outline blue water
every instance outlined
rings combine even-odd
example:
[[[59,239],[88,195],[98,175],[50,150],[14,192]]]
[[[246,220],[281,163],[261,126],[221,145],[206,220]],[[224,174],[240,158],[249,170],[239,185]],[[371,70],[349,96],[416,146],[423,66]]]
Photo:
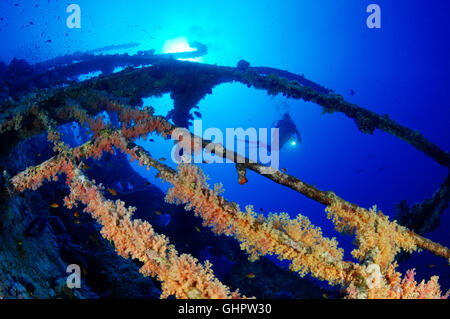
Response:
[[[109,45],[138,42],[139,47],[128,50],[129,54],[152,48],[162,54],[167,40],[173,39],[202,42],[208,47],[208,54],[200,59],[204,63],[233,66],[242,58],[256,66],[268,66],[300,74],[344,96],[346,100],[381,114],[386,114],[399,123],[416,130],[445,150],[450,150],[449,126],[450,122],[450,72],[449,19],[450,5],[449,1],[399,1],[375,0],[381,8],[381,29],[369,29],[366,25],[366,6],[375,1],[334,1],[328,0],[306,1],[132,1],[75,1],[82,9],[82,29],[69,29],[66,25],[68,1],[19,1],[3,0],[0,4],[0,41],[2,45],[0,60],[9,63],[15,56],[33,63],[78,51],[86,51]],[[410,204],[429,198],[444,180],[448,170],[400,139],[380,131],[370,135],[361,133],[352,120],[339,113],[323,115],[322,109],[315,104],[269,96],[265,93],[239,84],[225,84],[217,87],[198,104],[205,128],[269,127],[288,110],[302,137],[302,141],[294,147],[288,145],[280,151],[280,166],[290,174],[323,190],[331,190],[344,199],[368,208],[375,204],[387,215],[395,218],[395,204],[404,199]],[[240,206],[253,205],[258,212],[286,212],[293,216],[299,213],[308,216],[312,223],[321,227],[326,236],[337,238],[349,259],[352,247],[351,238],[338,234],[324,212],[324,206],[252,172],[247,173],[249,182],[242,186],[238,184],[234,165],[200,165],[210,177],[210,183],[223,183],[227,199],[237,202]],[[438,273],[444,291],[450,287],[447,261],[422,252],[401,264],[400,270],[416,267],[419,280]],[[448,208],[441,216],[441,226],[425,236],[446,246],[450,245]],[[160,98],[145,99],[145,104],[154,106],[157,114],[165,116],[172,106],[171,98],[167,95]],[[140,142],[156,156],[167,157],[173,144],[157,139],[155,143]],[[144,169],[133,166],[138,172],[165,191],[168,185],[163,185]]]

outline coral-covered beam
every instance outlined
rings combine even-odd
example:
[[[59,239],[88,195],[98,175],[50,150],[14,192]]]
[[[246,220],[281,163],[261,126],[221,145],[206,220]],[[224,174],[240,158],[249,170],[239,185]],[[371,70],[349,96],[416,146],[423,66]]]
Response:
[[[148,222],[137,219],[132,220],[133,207],[126,208],[123,202],[107,200],[101,192],[101,186],[96,185],[88,179],[76,165],[74,161],[80,154],[79,150],[75,152],[71,152],[58,155],[35,167],[30,168],[10,179],[15,191],[34,190],[41,186],[44,180],[57,180],[59,174],[64,173],[71,192],[64,200],[65,205],[70,209],[80,202],[87,207],[83,210],[92,215],[102,227],[101,233],[103,237],[115,244],[117,253],[125,258],[131,257],[144,263],[140,270],[143,275],[155,277],[162,282],[162,297],[174,295],[178,298],[188,299],[211,298],[241,298],[238,292],[230,292],[229,288],[216,279],[212,272],[210,263],[201,264],[193,256],[186,254],[178,254],[175,248],[164,235],[157,234]],[[108,149],[107,143],[103,142],[99,144],[85,144],[83,148],[84,152],[90,147],[93,154],[99,154],[98,146],[104,150]]]
[[[110,78],[93,83],[93,87],[102,90],[106,89],[111,93],[121,97],[121,92],[127,92],[125,96],[131,98],[130,94],[137,94],[141,97],[146,97],[141,91],[147,91],[151,94],[157,84],[163,92],[173,92],[175,84],[166,82],[175,79],[178,86],[185,87],[189,82],[189,87],[200,91],[202,97],[211,92],[212,88],[219,84],[236,81],[260,89],[264,89],[271,95],[282,94],[288,97],[312,102],[321,106],[328,112],[341,112],[354,119],[362,132],[371,134],[376,128],[395,136],[405,141],[432,158],[441,165],[450,167],[450,155],[435,144],[429,141],[421,134],[397,123],[385,115],[381,115],[346,101],[339,95],[332,93],[325,94],[317,91],[307,86],[300,86],[297,81],[290,82],[283,78],[273,74],[265,75],[260,75],[251,70],[242,71],[235,68],[178,61],[168,61],[143,70],[134,70],[128,74],[124,74],[124,79],[120,74],[115,78]],[[112,85],[118,89],[120,83],[120,92],[116,90],[110,92]],[[145,84],[149,86],[147,89],[141,86]],[[136,87],[135,82],[141,84]],[[125,91],[122,85],[126,86]]]
[[[68,206],[78,201],[86,205],[85,211],[89,213],[103,226],[101,233],[106,239],[113,242],[119,255],[125,258],[131,257],[140,260],[143,264],[139,271],[144,275],[155,277],[162,282],[163,298],[173,295],[179,298],[188,299],[207,299],[238,298],[239,294],[230,292],[229,288],[216,279],[212,273],[211,266],[207,261],[204,266],[189,254],[178,254],[175,248],[164,235],[157,234],[148,222],[137,219],[130,219],[134,208],[125,208],[124,203],[119,200],[115,202],[105,199],[97,187],[84,176],[79,169],[75,169],[67,174],[74,174],[70,186],[71,192],[67,202]]]
[[[300,99],[318,104],[327,112],[331,113],[335,111],[343,113],[355,120],[360,130],[365,133],[373,133],[374,129],[379,129],[403,140],[432,158],[438,163],[446,167],[450,167],[450,155],[435,144],[429,141],[418,132],[401,125],[390,119],[388,115],[380,115],[344,100],[342,96],[335,94],[331,92],[327,94],[317,91],[310,87],[301,85],[296,81],[290,81],[275,74],[262,75],[251,69],[242,70],[237,68],[203,64],[172,60],[163,60],[149,67],[138,69],[128,69],[118,73],[103,77],[95,78],[78,84],[29,97],[18,105],[14,103],[7,103],[6,109],[11,109],[11,118],[6,117],[0,121],[0,134],[4,134],[7,128],[16,127],[23,130],[31,130],[26,134],[19,135],[9,128],[10,136],[18,140],[39,130],[20,126],[14,118],[19,112],[23,119],[25,115],[33,116],[27,109],[37,105],[41,108],[49,110],[54,110],[74,101],[80,101],[80,105],[85,106],[82,100],[89,100],[89,95],[95,90],[105,91],[116,96],[135,102],[145,97],[156,96],[169,92],[175,100],[175,104],[181,103],[174,112],[175,119],[186,121],[189,119],[183,120],[181,114],[186,115],[186,109],[192,108],[202,98],[212,92],[212,88],[222,83],[233,82],[240,82],[250,87],[266,90],[270,95],[283,94],[289,98]],[[88,103],[87,112],[93,115],[90,110],[94,104]],[[185,96],[187,91],[189,95]]]
[[[268,178],[277,183],[291,188],[310,198],[323,204],[328,207],[337,202],[340,203],[344,210],[356,215],[361,210],[369,212],[355,204],[350,203],[337,196],[332,192],[326,192],[319,189],[302,181],[296,177],[290,175],[283,172],[261,164],[255,163],[231,151],[226,150],[223,146],[218,145],[215,149],[216,155],[225,157],[230,160],[235,162],[239,161],[239,166],[250,169]],[[450,250],[446,247],[425,238],[409,230],[398,227],[398,231],[402,233],[408,232],[408,236],[414,239],[414,243],[420,248],[430,251],[437,255],[447,259],[450,259]],[[150,165],[167,174],[173,174],[176,172],[165,165],[156,161],[147,155],[147,151],[131,142],[127,150],[134,149],[138,159],[142,161],[143,165]],[[174,126],[162,119],[167,135],[174,129]],[[203,147],[212,142],[203,140]],[[191,134],[192,139],[198,138]]]
[[[155,50],[141,51],[134,55],[124,54],[93,54],[95,53],[109,50],[129,48],[135,46],[135,43],[101,48],[83,53],[79,52],[69,55],[62,56],[35,64],[28,66],[31,71],[29,75],[11,80],[7,79],[1,84],[7,86],[10,95],[14,98],[19,98],[25,92],[35,89],[39,89],[48,88],[66,83],[71,82],[74,77],[94,72],[101,71],[103,76],[113,73],[115,68],[136,67],[146,66],[157,63],[162,60],[182,58],[195,58],[207,54],[207,47],[201,43],[195,42],[196,51],[159,54],[154,54]]]
[[[159,170],[158,176],[174,185],[167,198],[176,198],[186,204],[190,203],[196,207],[196,211],[204,220],[205,225],[211,226],[216,233],[235,237],[241,242],[241,246],[255,259],[260,255],[275,254],[281,259],[291,260],[292,264],[291,268],[301,274],[311,273],[316,277],[334,284],[347,285],[359,278],[360,268],[357,264],[342,261],[342,250],[337,248],[337,241],[322,237],[320,230],[311,225],[306,217],[299,216],[297,220],[290,220],[288,216],[274,215],[268,218],[258,216],[248,207],[245,212],[240,211],[236,204],[227,201],[214,190],[210,190],[205,181],[204,175],[193,166],[185,166],[178,172],[151,157],[148,152],[125,138],[120,131],[112,131],[105,129],[99,133],[98,137],[72,150],[68,150],[35,167],[32,167],[10,179],[16,191],[23,191],[27,189],[36,189],[41,186],[44,180],[55,180],[60,173],[64,172],[67,176],[67,182],[70,186],[71,194],[64,202],[70,209],[77,201],[87,205],[86,210],[107,230],[102,230],[103,237],[114,241],[120,255],[126,258],[134,242],[139,242],[139,237],[127,222],[123,225],[116,221],[117,210],[123,211],[123,203],[106,202],[99,188],[87,180],[80,170],[71,163],[70,158],[77,162],[89,157],[100,158],[105,151],[113,152],[112,146],[130,155],[143,166],[152,166]],[[126,226],[128,235],[133,237],[131,241],[123,243],[127,238],[112,238],[110,233],[116,234],[118,230],[110,229],[111,225]],[[186,298],[187,291],[177,293],[177,297]],[[132,257],[145,261],[137,251]],[[118,215],[129,216],[127,212]],[[164,278],[160,281],[165,282],[169,280]],[[109,221],[114,217],[114,222]]]
[[[367,275],[358,264],[342,261],[333,244],[317,234],[312,237],[316,240],[314,244],[307,245],[305,239],[315,231],[305,225],[304,221],[299,215],[300,219],[293,221],[288,218],[283,220],[280,216],[271,216],[267,219],[261,216],[256,217],[251,208],[247,208],[247,213],[242,213],[237,206],[226,201],[223,197],[219,196],[217,190],[210,190],[201,174],[191,166],[185,166],[178,172],[151,157],[148,152],[133,143],[122,140],[120,148],[140,162],[143,166],[147,165],[156,168],[159,172],[157,176],[175,185],[168,193],[169,201],[185,203],[188,209],[194,207],[196,213],[203,218],[205,225],[211,226],[216,233],[223,233],[236,237],[250,254],[275,253],[282,259],[292,260],[292,269],[302,274],[309,272],[317,278],[345,285],[358,282]],[[448,256],[448,249],[401,227],[394,222],[389,222],[387,218],[379,212],[373,212],[357,207],[357,212],[350,209],[343,204],[348,202],[336,200],[334,194],[332,203],[338,204],[344,215],[345,221],[349,223],[349,227],[363,227],[359,230],[367,240],[379,246],[361,246],[358,251],[363,252],[365,257],[371,256],[369,260],[380,263],[384,270],[388,267],[400,249],[413,250],[415,246],[431,251],[443,257]]]
[[[159,177],[173,184],[173,188],[168,192],[167,200],[186,204],[187,209],[194,208],[196,213],[203,218],[205,225],[211,226],[216,233],[235,237],[241,242],[241,246],[254,258],[264,254],[275,254],[292,262],[291,268],[301,274],[310,273],[314,276],[334,284],[340,284],[366,291],[368,286],[364,278],[367,279],[366,266],[342,261],[342,250],[337,248],[335,240],[323,238],[319,229],[311,225],[305,217],[299,216],[295,221],[284,215],[258,216],[248,206],[244,214],[235,204],[227,202],[220,194],[220,189],[209,189],[204,175],[192,165],[181,166],[179,173],[152,158],[149,153],[126,138],[120,130],[114,131],[104,129],[99,131],[96,138],[75,149],[61,149],[61,153],[40,165],[27,169],[10,180],[18,192],[29,188],[34,189],[40,186],[45,179],[56,179],[59,173],[64,172],[72,193],[64,201],[69,208],[81,201],[87,206],[85,210],[93,215],[103,226],[102,235],[115,242],[118,253],[125,257],[131,256],[144,262],[144,267],[140,270],[145,274],[156,275],[163,283],[163,297],[172,294],[182,298],[237,297],[237,293],[230,294],[228,288],[214,280],[210,282],[212,275],[209,264],[197,267],[196,261],[187,256],[178,257],[177,253],[160,254],[159,248],[168,246],[163,237],[156,236],[156,248],[142,252],[142,247],[153,247],[151,242],[142,245],[142,229],[146,230],[144,238],[154,235],[153,229],[141,221],[132,221],[130,217],[133,209],[126,209],[121,201],[114,202],[105,200],[98,187],[88,180],[74,164],[87,157],[100,157],[104,151],[113,151],[112,145],[130,155],[142,165],[153,166],[159,170]],[[368,245],[362,245],[358,251],[362,254],[354,257],[376,256],[369,259],[383,266],[384,274],[394,255],[401,249],[414,249],[416,238],[413,232],[407,231],[384,218],[374,213],[366,214],[365,209],[357,208],[354,212],[341,200],[336,201],[336,197],[332,196],[337,207],[330,206],[338,221],[337,226],[342,223],[373,236]],[[435,253],[435,244],[427,240],[428,248]],[[184,279],[177,281],[179,272],[187,275]],[[195,286],[185,285],[180,285],[181,281],[195,284]],[[172,251],[172,248],[164,248],[163,252]],[[407,241],[407,246],[403,245],[401,241]],[[382,233],[376,231],[380,228]]]
[[[215,155],[237,163],[238,169],[242,170],[249,169],[277,183],[288,187],[328,207],[337,202],[341,203],[346,210],[354,214],[358,211],[362,209],[357,205],[346,201],[337,196],[332,191],[323,191],[309,184],[302,181],[298,178],[281,171],[252,161],[240,155],[233,151],[228,150],[221,145],[212,143],[211,141],[200,138],[189,132],[189,138],[193,141],[200,141],[203,148],[209,147],[215,149]],[[414,238],[415,243],[418,247],[432,252],[437,255],[447,259],[450,258],[450,250],[446,247],[431,241],[418,234],[408,230],[410,236]],[[162,118],[158,118],[161,128],[159,133],[164,132],[168,137],[177,127],[169,123]],[[138,128],[143,124],[138,124],[137,127],[128,129],[129,137],[136,138],[146,131]],[[169,171],[167,167],[150,158],[146,164],[154,167],[161,171]],[[145,154],[145,150],[132,144],[137,148],[139,157],[142,158],[141,154]],[[176,172],[172,170],[171,173]]]
[[[115,145],[136,159],[143,166],[152,166],[158,170],[158,177],[174,185],[169,191],[166,198],[169,202],[186,204],[187,210],[195,206],[195,213],[203,219],[205,226],[210,226],[215,233],[234,237],[241,243],[241,247],[250,254],[251,259],[257,259],[259,255],[268,255],[275,254],[281,259],[291,261],[291,269],[302,275],[310,272],[317,278],[328,281],[332,284],[338,283],[345,285],[356,279],[361,271],[357,264],[343,261],[341,250],[336,247],[337,243],[333,240],[322,237],[321,232],[312,227],[307,218],[299,215],[298,220],[292,220],[287,216],[272,215],[267,218],[261,215],[257,216],[251,207],[246,207],[246,211],[242,212],[236,204],[228,201],[220,195],[220,189],[210,189],[202,172],[192,165],[181,165],[178,172],[153,158],[146,150],[123,138],[121,144]]]
[[[185,131],[189,140],[201,147],[214,146],[215,154],[220,157],[226,158],[236,163],[239,170],[250,169],[266,177],[279,184],[284,185],[328,207],[335,203],[339,203],[343,210],[355,215],[368,214],[368,211],[359,207],[340,198],[332,192],[325,192],[293,176],[267,166],[256,163],[240,155],[233,151],[228,150],[221,145],[212,143],[211,141],[203,140],[189,132]],[[134,125],[129,127],[125,125],[122,130],[125,138],[129,138],[133,139],[138,137],[145,136],[150,132],[156,132],[166,137],[170,136],[177,127],[170,123],[161,117],[156,117],[152,116],[151,110],[146,110],[140,111],[105,98],[102,104],[107,110],[117,112],[121,121],[125,123],[129,123],[133,120]],[[407,237],[414,238],[414,243],[420,248],[431,251],[435,254],[446,258],[450,258],[450,250],[446,247],[431,241],[413,232],[408,230]],[[115,139],[117,142],[116,146],[122,145],[122,151],[130,153],[130,148],[136,148],[137,153],[133,154],[141,160],[145,157],[148,162],[144,165],[149,165],[161,170],[164,166],[147,156],[145,150],[128,141],[127,149],[123,147],[124,141],[117,137]],[[398,231],[404,234],[407,231],[398,226]],[[167,167],[161,171],[170,172]],[[171,170],[172,174],[176,171]],[[103,134],[110,134],[106,132]]]

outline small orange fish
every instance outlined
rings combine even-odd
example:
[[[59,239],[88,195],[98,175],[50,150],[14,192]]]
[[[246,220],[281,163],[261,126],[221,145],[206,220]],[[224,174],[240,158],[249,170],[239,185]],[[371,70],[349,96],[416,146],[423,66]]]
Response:
[[[165,159],[167,158],[162,157],[158,160],[163,161],[167,160]]]
[[[201,229],[199,227],[195,226],[194,225],[195,230],[200,233],[201,231]]]
[[[80,220],[79,219],[75,219],[74,222],[76,224],[80,224]]]
[[[241,177],[239,180],[239,184],[242,185],[246,184],[248,181],[249,180],[245,177]]]
[[[86,164],[84,162],[82,167],[84,167],[82,168],[86,170],[90,168],[91,167]]]
[[[159,215],[163,214],[159,211],[156,211],[155,209],[154,213],[159,216]]]
[[[117,191],[116,190],[111,188],[107,188],[107,190],[111,195],[116,196],[117,196]]]
[[[285,174],[287,170],[285,168],[281,168],[281,169]]]
[[[322,295],[324,299],[329,299],[329,298],[328,294],[324,293]]]
[[[427,267],[432,268],[436,267],[435,266],[434,264],[431,264]]]
[[[157,178],[159,178],[161,175],[159,171],[155,176]]]
[[[79,218],[80,216],[79,212],[77,211],[76,212],[75,211],[73,215],[75,216],[73,217]]]
[[[256,277],[257,276],[253,273],[250,273],[246,275],[246,279],[247,278],[251,279]]]
[[[59,206],[57,203],[53,203],[49,205],[51,206],[49,207],[54,208],[58,208]]]

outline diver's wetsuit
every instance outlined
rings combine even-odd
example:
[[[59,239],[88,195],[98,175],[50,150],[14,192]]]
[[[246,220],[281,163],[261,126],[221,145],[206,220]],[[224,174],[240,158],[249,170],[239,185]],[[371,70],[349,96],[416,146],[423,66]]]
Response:
[[[293,137],[297,143],[301,142],[301,137],[299,132],[295,124],[292,120],[289,114],[290,113],[285,113],[282,118],[278,121],[274,123],[275,128],[279,128],[279,149],[281,149],[288,141],[292,141]],[[269,149],[271,149],[271,146],[269,146]]]

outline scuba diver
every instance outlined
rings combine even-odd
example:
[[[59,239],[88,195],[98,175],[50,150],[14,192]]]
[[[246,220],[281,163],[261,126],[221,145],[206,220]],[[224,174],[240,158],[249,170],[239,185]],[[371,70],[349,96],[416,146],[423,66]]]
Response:
[[[300,134],[295,124],[292,120],[288,112],[286,112],[280,120],[273,122],[272,126],[279,129],[278,144],[278,148],[274,151],[279,151],[285,144],[289,143],[293,147],[300,143],[302,139]],[[244,142],[251,147],[259,148],[264,146],[270,153],[272,149],[272,144],[274,144],[274,139],[273,141],[274,136],[272,136],[272,141],[268,146],[260,141],[251,141],[238,139],[238,141]]]
[[[292,120],[288,112],[286,112],[281,119],[277,121],[272,124],[275,128],[279,128],[279,151],[285,144],[289,143],[291,146],[295,146],[301,142],[301,137],[299,132],[295,124]],[[271,144],[269,146],[269,152],[271,149]]]

